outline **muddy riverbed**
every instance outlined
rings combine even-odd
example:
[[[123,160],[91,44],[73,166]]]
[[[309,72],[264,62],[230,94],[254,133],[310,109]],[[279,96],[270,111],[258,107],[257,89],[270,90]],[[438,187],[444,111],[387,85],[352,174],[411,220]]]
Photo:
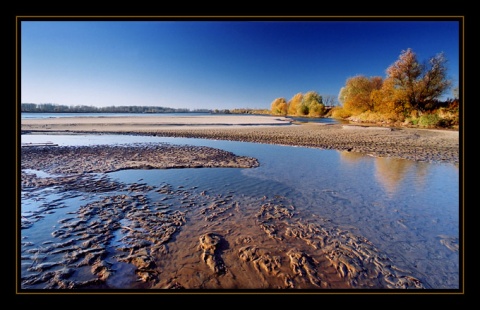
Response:
[[[165,144],[147,146],[139,144],[126,146],[38,147],[22,148],[21,160],[22,168],[21,180],[23,205],[21,215],[21,289],[288,289],[429,289],[432,285],[410,270],[406,265],[389,256],[355,228],[341,225],[317,212],[312,213],[293,202],[291,198],[279,195],[250,196],[232,186],[228,191],[205,190],[202,186],[148,182],[139,179],[135,182],[122,182],[111,176],[110,172],[144,169],[189,168],[256,169],[260,164],[255,158],[243,156],[213,148],[193,146],[177,146]],[[446,235],[438,237],[438,241],[451,253],[458,253],[458,238]]]

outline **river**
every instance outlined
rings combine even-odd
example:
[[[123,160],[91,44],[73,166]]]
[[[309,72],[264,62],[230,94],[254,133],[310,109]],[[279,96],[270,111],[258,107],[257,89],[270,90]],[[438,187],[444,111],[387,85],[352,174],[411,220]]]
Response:
[[[61,145],[77,145],[151,143],[165,142],[170,143],[209,146],[230,151],[238,155],[256,157],[261,165],[254,169],[218,168],[151,170],[127,170],[108,173],[108,179],[125,184],[141,183],[150,186],[168,185],[177,188],[189,188],[194,193],[208,192],[210,196],[231,196],[242,204],[280,196],[286,204],[293,206],[297,215],[296,222],[323,223],[331,230],[353,233],[358,239],[366,240],[378,257],[387,257],[396,270],[419,280],[425,289],[458,289],[460,285],[460,253],[459,249],[460,225],[459,166],[451,164],[418,162],[392,158],[377,158],[356,153],[298,147],[272,145],[253,143],[183,138],[171,138],[131,135],[22,135],[21,142],[51,142]],[[52,242],[52,233],[59,225],[61,219],[88,203],[99,199],[98,194],[79,195],[72,192],[67,196],[56,188],[52,187],[35,192],[23,192],[19,212],[26,218],[48,204],[62,204],[62,208],[55,208],[43,213],[32,225],[21,229],[22,245],[22,276],[26,277],[34,272],[27,271],[32,262],[27,253],[33,247]],[[131,284],[117,275],[111,279],[111,287],[126,288]],[[165,263],[165,271],[172,267]],[[249,212],[245,206],[245,218]]]

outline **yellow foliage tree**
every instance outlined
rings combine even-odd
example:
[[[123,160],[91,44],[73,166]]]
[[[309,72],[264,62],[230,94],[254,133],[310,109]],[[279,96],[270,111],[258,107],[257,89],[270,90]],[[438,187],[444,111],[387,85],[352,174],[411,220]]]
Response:
[[[297,115],[297,111],[303,100],[303,94],[301,93],[296,93],[289,102],[288,105],[288,114],[291,115]]]
[[[325,114],[325,107],[324,105],[317,102],[313,102],[309,107],[309,111],[308,115],[314,117],[319,117]]]
[[[380,114],[394,116],[400,116],[404,109],[405,103],[402,98],[403,98],[403,94],[402,90],[396,89],[394,86],[394,81],[387,78],[382,85],[381,89],[376,89],[372,91],[370,96],[371,100],[374,104],[374,111]]]
[[[323,104],[323,100],[321,95],[314,91],[308,91],[303,97],[303,98],[302,102],[300,106],[297,110],[300,116],[301,115],[315,116],[317,117],[323,115],[325,111],[325,108]]]
[[[360,114],[366,111],[373,111],[374,107],[374,103],[371,98],[372,91],[380,89],[383,83],[382,77],[371,77],[369,78],[363,75],[357,75],[357,76],[347,79],[346,84],[340,91],[339,99],[343,104],[344,109],[354,114]]]
[[[401,53],[398,60],[386,69],[387,79],[391,80],[391,84],[394,89],[399,100],[413,108],[424,111],[429,103],[436,100],[450,88],[452,83],[446,76],[446,60],[443,53],[438,54],[428,60],[427,64],[420,64],[417,60],[416,54],[409,48]],[[408,111],[409,107],[404,107]]]
[[[287,102],[285,98],[276,98],[271,104],[271,113],[275,115],[286,115],[288,110],[288,106]]]

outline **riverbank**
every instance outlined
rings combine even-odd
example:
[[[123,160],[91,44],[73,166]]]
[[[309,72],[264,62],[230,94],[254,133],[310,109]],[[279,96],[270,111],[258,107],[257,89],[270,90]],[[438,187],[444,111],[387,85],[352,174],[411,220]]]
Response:
[[[160,136],[214,139],[310,147],[363,153],[374,157],[392,157],[408,159],[417,161],[459,163],[460,136],[459,131],[409,128],[395,128],[358,125],[308,123],[304,124],[292,124],[290,119],[281,117],[259,116],[220,116],[177,117],[169,118],[143,117],[106,117],[86,118],[76,117],[22,120],[21,132],[30,134],[39,133],[101,133],[136,134]]]

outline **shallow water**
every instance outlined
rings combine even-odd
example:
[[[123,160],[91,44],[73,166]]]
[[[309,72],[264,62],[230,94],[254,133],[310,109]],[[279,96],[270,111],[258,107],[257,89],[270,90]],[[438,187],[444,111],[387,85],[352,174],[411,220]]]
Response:
[[[459,173],[457,165],[426,163],[390,158],[376,158],[355,153],[297,147],[199,139],[148,137],[120,135],[23,135],[22,142],[52,142],[61,145],[106,144],[165,142],[177,144],[203,145],[231,151],[238,155],[257,157],[261,167],[250,169],[216,168],[156,170],[127,170],[108,173],[109,179],[124,184],[143,184],[154,187],[167,185],[176,190],[173,196],[165,197],[176,203],[166,204],[171,212],[186,210],[184,196],[188,196],[200,206],[202,199],[205,206],[210,205],[212,197],[230,197],[228,203],[237,203],[238,214],[226,209],[225,215],[214,215],[222,219],[222,228],[201,220],[214,214],[207,209],[190,211],[187,217],[189,230],[186,223],[168,247],[173,259],[160,265],[166,271],[179,269],[174,263],[187,255],[181,245],[195,252],[198,239],[205,227],[222,234],[233,250],[237,239],[248,233],[260,246],[276,246],[271,238],[260,236],[253,226],[244,226],[238,221],[253,217],[262,201],[278,201],[294,207],[296,216],[291,220],[285,219],[277,224],[292,230],[303,223],[323,223],[328,229],[352,233],[357,237],[364,238],[373,246],[377,257],[388,257],[395,268],[421,281],[424,287],[430,289],[458,289],[460,285],[459,258]],[[21,213],[34,221],[22,231],[22,257],[29,248],[52,239],[52,230],[58,229],[60,220],[81,207],[111,195],[111,193],[59,193],[53,188],[39,193],[22,193]],[[195,279],[197,261],[191,258],[177,275],[177,281],[184,281],[183,286],[198,286],[197,282],[209,283],[209,287],[226,287],[235,288],[237,284],[227,277],[212,279]],[[111,287],[122,288],[132,283],[117,275],[123,270],[134,280],[133,269],[126,264],[118,264],[116,275],[108,280]],[[243,278],[237,274],[236,278],[245,287],[256,280],[247,277]],[[149,191],[145,196],[153,202],[158,202],[162,196]],[[27,267],[32,265],[31,258],[24,258],[22,274],[29,274]],[[223,250],[223,261],[229,262],[232,255],[227,248]],[[111,244],[117,244],[122,237],[117,232]],[[53,205],[49,213],[35,211]],[[190,264],[193,271],[185,267]]]
[[[184,117],[199,116],[222,115],[233,115],[241,117],[244,116],[256,116],[253,114],[216,114],[199,112],[171,113],[42,113],[23,112],[21,115],[21,119],[34,119],[53,118],[76,117],[147,117]],[[332,118],[302,117],[289,116],[289,118],[295,121],[303,123],[325,123],[329,124],[344,123],[349,123],[348,121],[338,120]],[[265,115],[258,115],[261,116],[267,116]]]

